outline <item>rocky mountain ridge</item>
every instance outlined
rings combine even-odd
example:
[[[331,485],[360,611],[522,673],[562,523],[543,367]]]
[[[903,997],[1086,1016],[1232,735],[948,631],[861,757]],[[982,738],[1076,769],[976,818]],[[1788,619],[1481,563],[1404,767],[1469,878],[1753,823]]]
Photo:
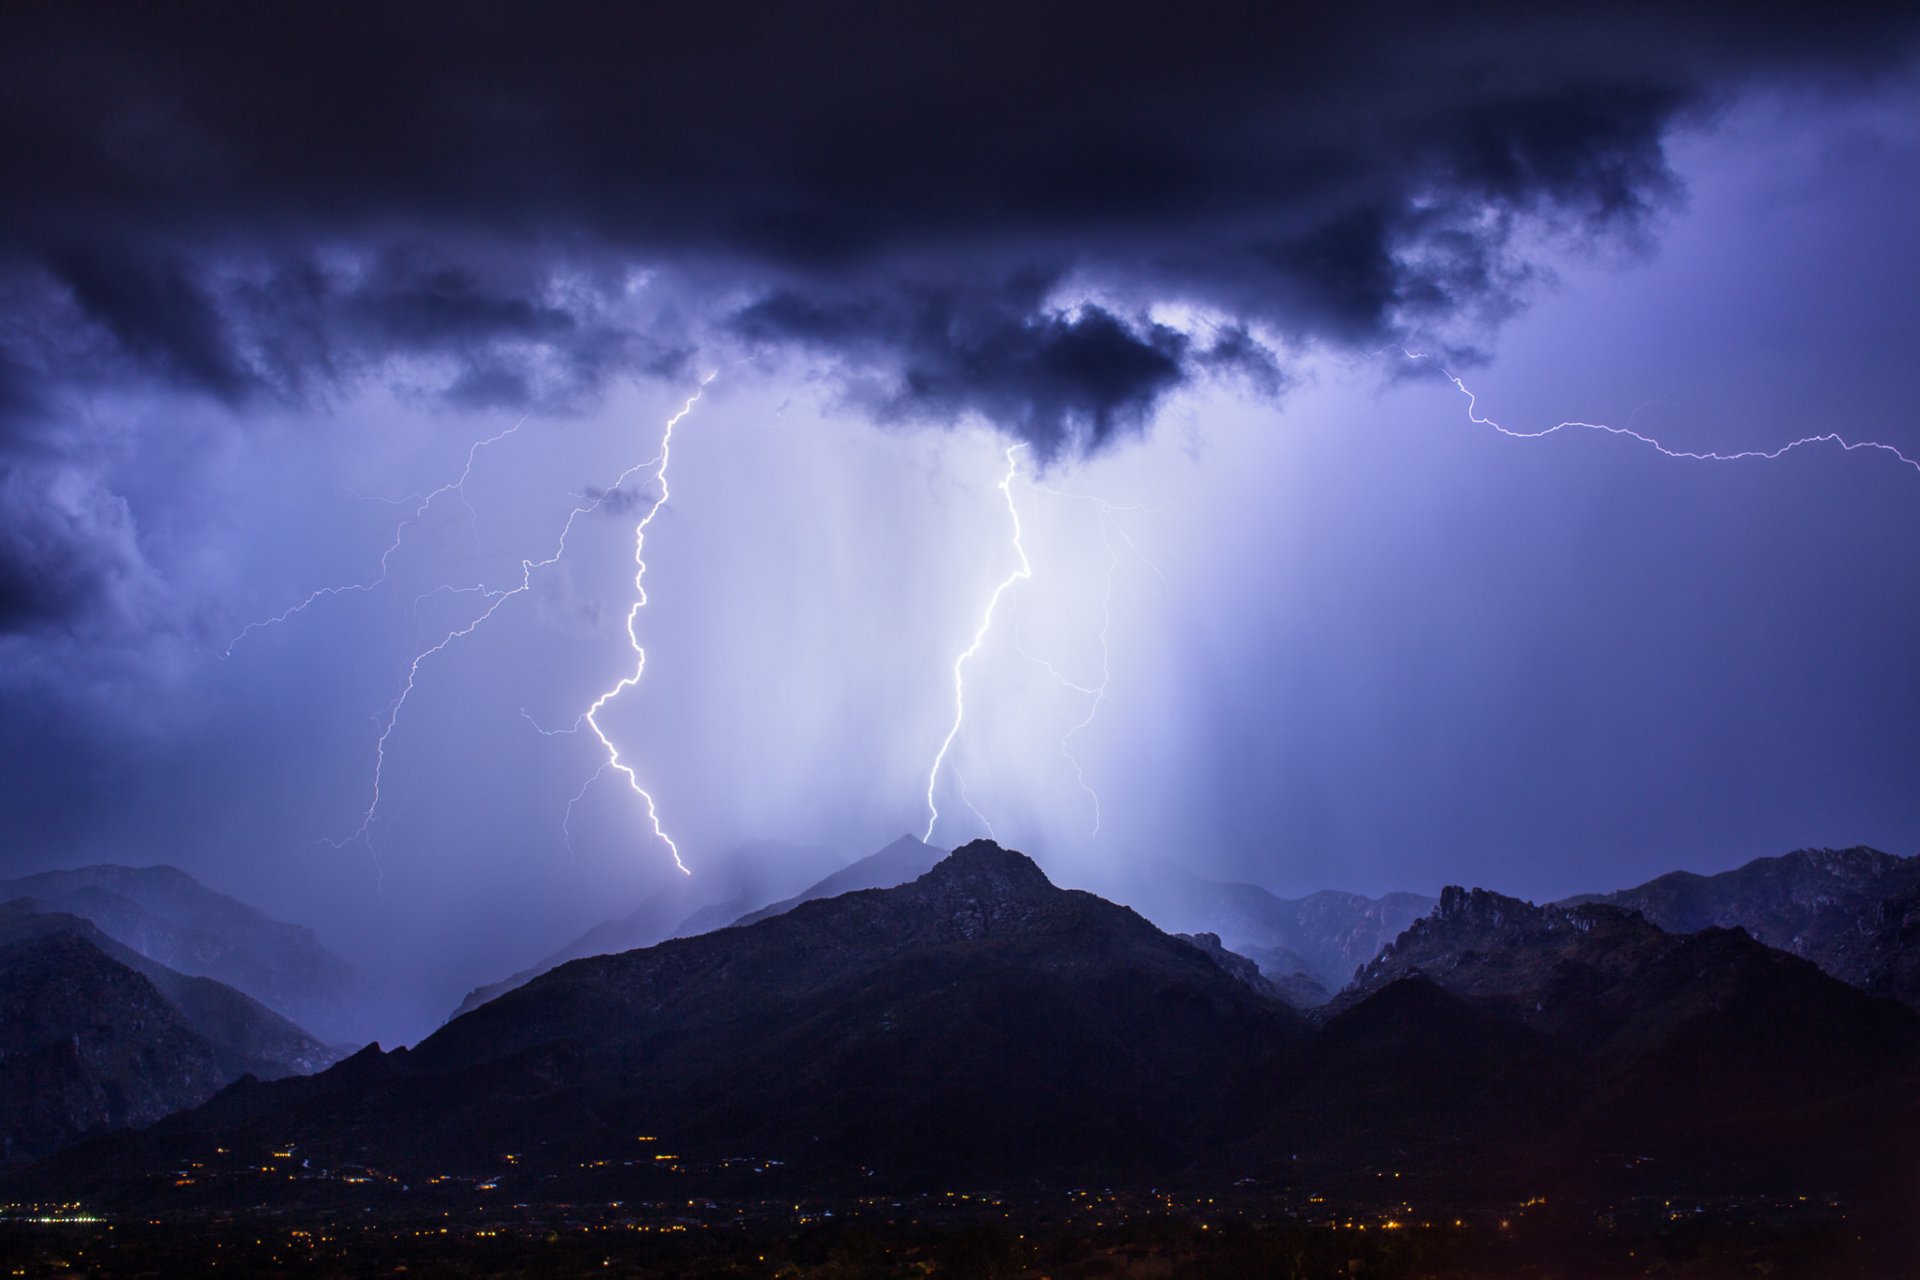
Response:
[[[1712,927],[1739,927],[1763,943],[1811,961],[1833,976],[1867,991],[1888,995],[1920,1011],[1920,860],[1859,846],[1845,849],[1804,849],[1776,857],[1761,858],[1715,876],[1675,871],[1630,889],[1567,899],[1566,904],[1606,903],[1632,909],[1668,932],[1689,933]]]
[[[224,1086],[244,1076],[272,1079],[324,1069],[339,1055],[250,997],[210,979],[178,973],[109,938],[89,921],[64,913],[43,911],[29,898],[0,905],[0,1161],[41,1156],[88,1135],[154,1122],[169,1113],[204,1102]]]

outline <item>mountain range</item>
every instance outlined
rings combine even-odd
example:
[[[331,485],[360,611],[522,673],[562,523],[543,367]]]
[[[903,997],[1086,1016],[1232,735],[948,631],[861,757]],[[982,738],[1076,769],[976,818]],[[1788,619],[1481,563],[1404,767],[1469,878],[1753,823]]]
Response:
[[[8,1160],[55,1154],[6,1180],[13,1189],[149,1208],[339,1194],[342,1169],[390,1194],[410,1184],[515,1187],[521,1196],[669,1194],[677,1176],[735,1190],[1186,1181],[1333,1188],[1391,1174],[1428,1195],[1842,1194],[1883,1208],[1920,1189],[1920,1016],[1894,999],[1916,962],[1910,898],[1918,861],[1862,850],[1802,851],[1710,877],[1670,875],[1631,890],[1543,905],[1454,886],[1382,947],[1373,939],[1417,898],[1322,894],[1295,901],[1158,867],[1156,914],[1220,923],[1179,937],[1101,896],[1058,888],[1026,857],[981,840],[943,857],[909,836],[729,925],[628,948],[612,923],[582,941],[621,949],[564,961],[462,1014],[412,1050],[369,1048],[324,1070],[332,1052],[236,990],[162,966],[74,915],[22,900],[0,910],[0,1117]],[[1292,962],[1359,965],[1334,997],[1301,967],[1279,977],[1222,939],[1221,929],[1267,939]],[[271,1152],[297,1149],[320,1173],[258,1185]],[[233,1167],[181,1193],[172,1174],[216,1152]],[[656,929],[687,901],[660,898],[625,919]],[[709,918],[735,905],[715,894]]]
[[[1434,898],[1400,891],[1376,898],[1340,891],[1324,891],[1288,900],[1254,884],[1209,880],[1166,861],[1146,863],[1115,886],[1115,892],[1169,932],[1217,934],[1228,948],[1255,961],[1264,975],[1276,981],[1287,981],[1297,1000],[1308,1004],[1321,1003],[1350,982],[1356,970],[1416,919],[1434,908]]]
[[[258,1152],[294,1148],[320,1168],[377,1170],[382,1195],[432,1179],[482,1181],[512,1197],[656,1195],[676,1186],[871,1187],[1086,1185],[1173,1180],[1326,1186],[1391,1176],[1420,1196],[1649,1195],[1674,1192],[1839,1194],[1885,1208],[1920,1190],[1920,1017],[1732,928],[1673,935],[1631,910],[1603,903],[1538,906],[1482,890],[1451,889],[1313,1019],[1303,1016],[1210,938],[1180,939],[1096,895],[1058,888],[1026,857],[977,840],[906,885],[816,900],[763,920],[630,952],[571,961],[447,1025],[411,1051],[370,1049],[313,1077],[240,1084],[147,1130],[81,1145],[32,1171],[40,1191],[144,1207],[182,1203],[169,1171],[224,1147],[237,1171],[194,1192],[208,1205],[314,1193],[298,1180],[247,1181]]]
[[[1842,849],[1807,849],[1757,860],[1713,876],[1676,871],[1630,889],[1569,899],[1568,904],[1599,902],[1630,908],[1668,932],[1689,933],[1713,927],[1738,927],[1765,944],[1807,959],[1828,973],[1863,990],[1890,996],[1920,1011],[1920,857],[1903,858],[1864,847]]]

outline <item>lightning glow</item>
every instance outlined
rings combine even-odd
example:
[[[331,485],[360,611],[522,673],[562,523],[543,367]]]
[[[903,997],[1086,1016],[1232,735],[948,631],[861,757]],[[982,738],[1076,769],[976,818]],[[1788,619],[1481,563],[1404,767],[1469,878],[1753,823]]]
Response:
[[[408,529],[422,520],[437,499],[449,493],[455,494],[471,515],[476,515],[465,494],[465,487],[481,451],[517,433],[527,420],[524,415],[518,422],[494,435],[474,442],[468,449],[463,468],[456,478],[423,495],[414,494],[402,499],[372,499],[392,505],[401,505],[410,500],[417,502],[412,513],[400,521],[378,562],[379,574],[363,582],[334,585],[318,589],[279,614],[249,623],[228,641],[219,656],[224,660],[231,657],[236,646],[251,633],[287,622],[322,600],[340,595],[372,592],[390,581],[392,559],[399,550]]]
[[[1068,679],[1053,663],[1030,653],[1020,646],[1016,635],[1016,644],[1023,657],[1043,667],[1059,683],[1070,690],[1091,699],[1086,715],[1064,733],[1060,742],[1060,752],[1073,769],[1079,786],[1088,796],[1093,808],[1093,821],[1090,836],[1098,836],[1102,820],[1102,804],[1098,791],[1088,782],[1083,765],[1071,748],[1073,739],[1092,725],[1103,705],[1108,701],[1112,675],[1110,637],[1112,622],[1112,601],[1119,556],[1113,541],[1108,513],[1104,509],[1098,513],[1103,544],[1109,556],[1104,576],[1102,604],[1102,622],[1099,636],[1100,658],[1100,679],[1097,685],[1085,686]]]
[[[1019,454],[1028,447],[1017,443],[1005,451],[1008,468],[998,487],[1005,500],[1012,528],[1012,546],[1018,558],[1018,566],[996,586],[988,601],[972,641],[956,658],[953,664],[955,716],[929,770],[926,795],[929,818],[922,841],[930,843],[940,817],[935,793],[940,773],[965,719],[965,667],[979,652],[992,628],[1001,600],[1013,586],[1033,576],[1032,566],[1022,542],[1022,527],[1018,508],[1013,496],[1012,485],[1019,472]]]
[[[1842,451],[1872,450],[1884,452],[1920,473],[1920,461],[1903,453],[1899,448],[1883,442],[1868,440],[1850,440],[1836,432],[1823,432],[1800,437],[1772,449],[1747,449],[1730,452],[1686,450],[1670,447],[1657,438],[1630,427],[1577,420],[1562,421],[1536,430],[1516,430],[1480,413],[1476,394],[1457,376],[1440,365],[1431,355],[1396,347],[1408,361],[1429,363],[1467,399],[1469,421],[1515,439],[1539,439],[1570,429],[1588,430],[1631,439],[1669,458],[1680,460],[1723,462],[1776,460],[1799,448],[1819,444],[1837,445]]]
[[[646,655],[635,630],[639,614],[649,601],[644,582],[647,568],[644,556],[646,531],[669,498],[668,476],[674,427],[689,414],[713,375],[709,374],[679,412],[667,421],[663,434],[655,477],[659,494],[635,527],[635,599],[626,617],[626,633],[637,660],[634,672],[603,692],[582,716],[582,721],[589,727],[607,754],[607,765],[624,774],[630,788],[644,803],[654,836],[667,846],[677,868],[684,874],[692,874],[682,860],[678,847],[662,828],[654,799],[642,785],[635,770],[621,758],[619,749],[598,722],[598,714],[622,693],[639,683],[645,669]]]
[[[1120,557],[1116,537],[1125,544],[1128,551],[1165,583],[1165,572],[1141,551],[1118,517],[1123,513],[1165,510],[1169,504],[1115,504],[1095,496],[1048,487],[1029,477],[1025,483],[1033,491],[1063,500],[1087,503],[1094,506],[1108,560],[1103,582],[1102,621],[1099,634],[1100,656],[1100,679],[1096,685],[1085,685],[1068,678],[1054,663],[1027,650],[1021,640],[1016,618],[1013,627],[1014,646],[1023,658],[1045,670],[1063,688],[1091,699],[1085,716],[1062,735],[1060,751],[1073,769],[1079,786],[1088,796],[1094,812],[1090,836],[1097,837],[1103,824],[1101,796],[1088,780],[1083,764],[1073,750],[1073,739],[1092,725],[1104,705],[1110,700],[1112,603]]]
[[[639,599],[628,614],[627,633],[644,670],[644,656],[634,632],[635,617],[646,601],[643,583],[645,565],[640,556],[645,530],[666,500],[665,482],[673,428],[690,413],[713,375],[709,375],[665,425],[660,452],[655,457],[627,468],[592,499],[576,502],[567,515],[550,554],[540,560],[521,559],[519,582],[509,588],[460,588],[460,592],[478,591],[487,602],[485,609],[412,657],[401,691],[387,709],[376,743],[371,798],[357,829],[345,838],[326,842],[337,848],[358,841],[368,843],[380,807],[388,745],[403,711],[417,685],[423,665],[457,641],[474,634],[510,600],[530,590],[536,571],[551,566],[563,557],[577,520],[598,510],[635,475],[652,467],[662,491],[636,529]],[[633,790],[644,800],[655,835],[669,848],[676,865],[685,873],[676,845],[661,830],[653,798],[640,786],[637,775],[619,759],[617,749],[591,718],[607,701],[639,680],[639,670],[600,697],[580,721],[590,725],[609,754],[608,765],[625,773]]]

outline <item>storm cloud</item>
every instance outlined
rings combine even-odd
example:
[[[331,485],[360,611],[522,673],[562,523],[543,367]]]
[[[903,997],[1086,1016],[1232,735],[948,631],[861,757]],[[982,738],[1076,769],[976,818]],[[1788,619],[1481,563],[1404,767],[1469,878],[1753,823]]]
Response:
[[[118,525],[90,518],[54,538],[45,516],[87,430],[74,398],[112,389],[180,389],[235,409],[261,401],[321,403],[372,380],[457,409],[579,410],[620,378],[686,374],[701,342],[806,350],[841,371],[849,400],[885,422],[946,423],[977,416],[1032,443],[1042,460],[1095,450],[1147,424],[1167,394],[1195,379],[1230,374],[1271,395],[1286,385],[1289,350],[1413,342],[1462,356],[1523,302],[1535,269],[1519,246],[1530,229],[1633,235],[1677,192],[1663,148],[1671,129],[1751,88],[1867,77],[1906,65],[1920,19],[1887,6],[1790,4],[1696,11],[1667,5],[1480,6],[1469,16],[1428,6],[984,5],[594,6],[38,6],[10,12],[0,52],[0,283],[11,312],[0,334],[0,411],[12,486],[40,483],[39,515],[2,536],[7,628],[70,617],[125,557]],[[102,528],[98,562],[58,570],[38,549],[51,541],[85,559],[80,524]],[[1201,320],[1170,326],[1167,306]]]

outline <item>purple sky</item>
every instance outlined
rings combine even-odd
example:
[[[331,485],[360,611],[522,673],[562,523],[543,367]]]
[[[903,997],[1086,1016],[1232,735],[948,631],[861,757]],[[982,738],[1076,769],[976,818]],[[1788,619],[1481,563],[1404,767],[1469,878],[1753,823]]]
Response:
[[[321,933],[434,1011],[632,905],[673,866],[589,734],[549,738],[631,670],[634,526],[658,492],[638,482],[575,523],[567,551],[479,629],[426,660],[388,739],[380,806],[362,838],[381,727],[415,657],[472,618],[552,551],[568,512],[656,451],[661,426],[711,370],[717,376],[675,437],[670,500],[647,531],[646,677],[601,717],[693,868],[740,842],[773,837],[859,856],[926,822],[926,771],[952,719],[952,665],[1015,559],[1001,482],[1009,443],[1027,442],[1013,491],[1031,561],[967,672],[968,717],[938,787],[937,844],[993,833],[1079,883],[1154,856],[1293,893],[1480,884],[1540,899],[1820,844],[1920,847],[1920,470],[1889,453],[1813,445],[1775,461],[1689,462],[1591,430],[1517,441],[1470,422],[1460,394],[1389,345],[1437,351],[1509,428],[1606,421],[1687,450],[1764,450],[1829,430],[1919,455],[1920,107],[1911,22],[1784,7],[1734,30],[1639,10],[1442,28],[1400,12],[1391,37],[1366,24],[1247,32],[1210,10],[1174,35],[1156,17],[1090,42],[1063,16],[1031,29],[979,12],[955,33],[754,30],[722,56],[699,30],[516,31],[517,18],[433,33],[421,9],[372,34],[312,16],[244,29],[167,16],[9,19],[0,348],[0,820],[6,873],[88,861],[169,862]],[[471,445],[522,422],[404,532],[385,581],[228,642],[322,587],[370,581],[413,499],[458,477]],[[816,44],[817,68],[781,61],[791,41]],[[353,76],[320,73],[333,41]]]

